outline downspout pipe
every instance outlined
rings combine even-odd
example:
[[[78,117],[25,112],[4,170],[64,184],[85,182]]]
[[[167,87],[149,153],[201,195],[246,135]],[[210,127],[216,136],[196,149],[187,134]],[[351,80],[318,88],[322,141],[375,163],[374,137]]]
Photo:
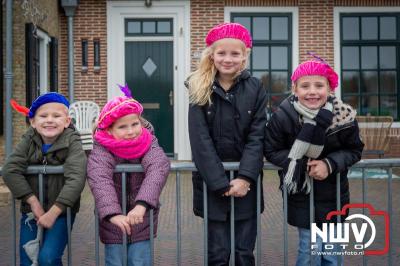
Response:
[[[13,0],[7,0],[6,3],[6,46],[5,71],[4,75],[5,93],[5,155],[6,157],[11,154],[12,150],[13,137],[12,120],[12,113],[10,104],[9,104],[12,97],[13,77],[13,41],[12,31],[13,27],[12,25],[13,11]]]
[[[61,0],[61,4],[64,9],[68,22],[68,94],[70,103],[74,102],[74,42],[73,29],[74,25],[73,21],[75,13],[75,10],[78,5],[79,0]]]

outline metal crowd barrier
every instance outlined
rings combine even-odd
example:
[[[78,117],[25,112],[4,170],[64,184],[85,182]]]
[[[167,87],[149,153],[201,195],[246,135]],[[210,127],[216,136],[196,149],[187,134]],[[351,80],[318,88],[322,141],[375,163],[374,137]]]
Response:
[[[388,209],[390,225],[388,230],[392,231],[392,167],[400,167],[400,158],[396,159],[369,159],[358,162],[353,168],[362,168],[362,191],[363,203],[367,203],[367,177],[365,173],[365,169],[370,168],[380,168],[387,169],[388,177]],[[196,171],[194,164],[190,162],[171,162],[171,172],[175,172],[176,182],[176,199],[177,213],[176,236],[177,242],[176,253],[176,265],[181,265],[181,248],[182,244],[181,237],[181,171]],[[28,166],[27,174],[39,174],[40,201],[43,202],[43,175],[48,174],[63,173],[63,166]],[[122,203],[123,213],[127,214],[126,205],[126,173],[137,172],[142,172],[143,168],[139,165],[121,164],[116,166],[115,173],[122,173]],[[256,252],[256,265],[261,265],[261,179],[259,178],[257,184],[257,229]],[[288,266],[288,252],[287,195],[286,186],[283,189],[283,197],[284,227],[283,231],[284,241],[283,240],[284,259],[283,264]],[[208,226],[207,203],[207,188],[205,183],[203,183],[204,225],[204,246],[203,251],[204,265],[208,265],[207,257],[208,249],[207,245],[208,239],[207,230]],[[15,200],[12,200],[12,247],[13,251],[12,260],[12,265],[16,265],[16,219]],[[235,266],[234,256],[235,252],[234,229],[234,198],[231,197],[231,211],[230,215],[231,235],[231,254],[230,265]],[[69,266],[72,264],[71,259],[72,252],[71,241],[71,211],[68,207],[67,212],[68,240],[67,259]],[[97,215],[95,212],[95,261],[96,265],[100,265],[99,252],[99,225]],[[154,230],[153,217],[153,210],[150,210],[150,234],[151,254],[152,266],[154,263],[154,241],[153,234]],[[239,163],[233,162],[231,163],[223,163],[225,170],[230,172],[230,180],[234,175],[234,171],[239,169]],[[314,221],[314,195],[313,182],[311,182],[310,203],[310,222]],[[336,179],[337,191],[337,210],[341,210],[340,191],[340,175],[338,174]],[[123,256],[124,266],[127,264],[127,238],[125,234],[123,238],[124,251]],[[388,265],[392,266],[392,240],[390,239],[389,246]],[[278,170],[279,168],[269,163],[265,163],[263,169],[266,170]],[[364,255],[363,260],[363,265],[367,265],[367,259]],[[338,222],[340,222],[340,216],[337,216]]]

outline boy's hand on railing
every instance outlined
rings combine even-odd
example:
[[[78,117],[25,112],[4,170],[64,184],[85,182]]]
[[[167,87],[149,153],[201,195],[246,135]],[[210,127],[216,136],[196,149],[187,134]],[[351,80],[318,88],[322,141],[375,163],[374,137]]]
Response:
[[[143,218],[146,211],[146,207],[143,206],[138,204],[138,205],[135,206],[128,214],[129,223],[132,225],[143,223]]]
[[[35,195],[32,195],[26,200],[28,204],[29,204],[34,215],[36,220],[37,220],[45,213],[43,208],[40,203],[38,199]]]
[[[38,219],[37,223],[43,227],[46,228],[51,228],[54,224],[59,215],[62,213],[62,209],[56,205],[53,205],[49,210]]]
[[[230,190],[224,194],[225,195],[223,196],[245,197],[248,192],[250,189],[250,183],[247,181],[238,177],[238,178],[231,180],[230,184],[231,186]]]
[[[112,223],[120,228],[121,231],[125,234],[130,235],[131,233],[131,228],[129,222],[128,217],[123,215],[115,215],[109,219],[111,223]]]
[[[307,165],[309,168],[309,176],[317,180],[323,180],[327,178],[329,174],[329,171],[327,166],[326,163],[321,160],[310,160],[307,164]]]

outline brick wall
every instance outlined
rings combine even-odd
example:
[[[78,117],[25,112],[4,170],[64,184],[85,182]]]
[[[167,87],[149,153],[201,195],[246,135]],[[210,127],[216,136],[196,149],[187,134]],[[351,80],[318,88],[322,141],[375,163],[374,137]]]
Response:
[[[191,66],[193,70],[198,62],[199,56],[206,46],[204,40],[207,33],[212,27],[220,23],[224,23],[224,1],[222,0],[216,1],[204,0],[195,0],[191,2],[191,52],[193,60]]]
[[[26,100],[25,55],[25,24],[32,22],[32,18],[24,16],[24,11],[21,6],[22,1],[14,1],[13,8],[13,87],[12,97],[20,104],[26,105]],[[59,35],[59,12],[58,1],[50,0],[35,0],[34,3],[37,4],[38,9],[42,14],[46,14],[46,19],[37,25],[43,31],[48,33],[48,35],[58,37]],[[12,115],[13,119],[12,123],[13,127],[13,141],[15,145],[27,128],[27,125],[23,116],[13,111]],[[0,137],[0,165],[3,164],[5,155],[4,152],[5,138],[4,135]],[[5,29],[6,25],[5,20],[5,9],[3,6],[3,35],[3,45],[5,49]],[[5,51],[3,51],[4,59],[5,61]]]
[[[94,101],[102,107],[107,100],[107,28],[106,5],[106,0],[81,0],[75,14],[74,21],[74,47],[75,45],[74,58],[75,66],[74,68],[75,100],[89,100]],[[60,82],[59,86],[63,94],[68,95],[68,51],[67,18],[63,12],[60,19],[61,23],[60,32],[61,32],[60,45],[60,63],[59,67],[60,77]],[[100,62],[101,66],[98,71],[94,71],[93,40],[100,40]],[[87,71],[82,71],[82,58],[81,41],[84,39],[88,41],[88,67]]]

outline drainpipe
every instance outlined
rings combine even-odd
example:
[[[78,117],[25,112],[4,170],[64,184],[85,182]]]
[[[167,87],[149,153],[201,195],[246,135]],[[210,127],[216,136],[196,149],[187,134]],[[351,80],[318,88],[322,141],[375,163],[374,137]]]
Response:
[[[12,67],[13,60],[12,37],[12,33],[13,1],[11,0],[7,0],[6,5],[6,48],[5,71],[4,75],[5,93],[5,154],[6,156],[10,155],[12,151],[13,134],[12,125],[12,114],[11,110],[10,101],[12,97],[13,76]]]
[[[12,36],[13,24],[12,26],[13,18],[13,0],[6,0],[6,46],[5,71],[4,75],[5,93],[5,155],[7,157],[11,154],[12,150],[13,137],[12,122],[12,114],[11,110],[10,101],[12,97],[13,75],[12,63],[13,61]],[[12,233],[12,265],[16,266],[16,206],[15,201],[16,200],[12,199],[11,214],[11,219],[13,228]]]
[[[75,10],[78,5],[79,0],[62,0],[61,2],[61,6],[63,7],[68,20],[68,91],[69,99],[71,103],[74,102],[74,48],[73,29],[74,23],[73,25],[73,20],[75,12]]]

